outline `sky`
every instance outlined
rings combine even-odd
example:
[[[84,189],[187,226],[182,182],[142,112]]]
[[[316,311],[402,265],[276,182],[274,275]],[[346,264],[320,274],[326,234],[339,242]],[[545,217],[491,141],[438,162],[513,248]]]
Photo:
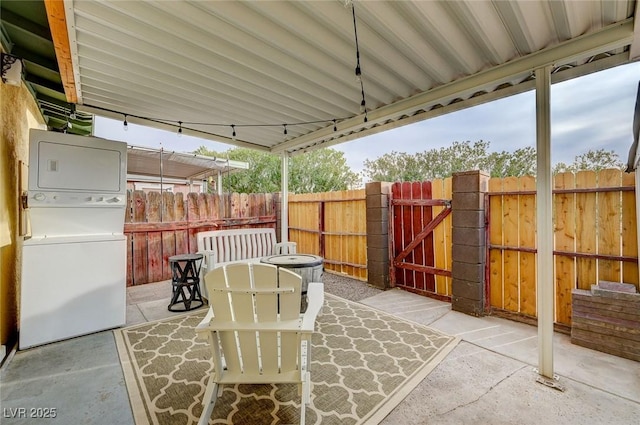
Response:
[[[628,152],[632,142],[632,118],[640,76],[640,61],[551,85],[551,97],[552,165],[561,162],[571,164],[575,157],[590,150],[604,149],[616,152],[622,162],[626,163]],[[373,160],[392,151],[412,153],[449,146],[455,141],[459,142],[484,140],[490,142],[490,151],[511,151],[528,146],[535,146],[535,91],[531,91],[502,99],[337,145],[332,147],[343,152],[352,172],[363,171],[365,159]],[[124,132],[123,122],[96,116],[94,130],[96,136],[126,142],[131,145],[145,146],[181,152],[191,152],[202,146],[220,153],[234,146],[185,135],[178,137],[177,133],[130,124],[128,130]]]

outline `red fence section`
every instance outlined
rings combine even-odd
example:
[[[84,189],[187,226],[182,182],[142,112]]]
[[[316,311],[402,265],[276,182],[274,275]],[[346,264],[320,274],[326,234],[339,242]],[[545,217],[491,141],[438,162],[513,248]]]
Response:
[[[391,279],[393,285],[417,292],[435,292],[435,278],[432,274],[405,267],[401,264],[396,259],[416,238],[428,223],[432,221],[432,206],[420,205],[398,201],[415,200],[432,200],[432,191],[431,182],[397,182],[392,185],[391,213],[392,217],[391,229],[394,235],[390,238],[392,262],[393,266]],[[433,235],[429,234],[422,240],[405,256],[403,264],[434,267]]]
[[[197,252],[196,234],[202,231],[249,227],[276,227],[276,194],[225,194],[221,196],[216,194],[188,193],[185,200],[183,193],[128,191],[127,198],[129,208],[125,217],[124,232],[128,239],[127,266],[127,286],[136,285],[170,279],[171,275],[168,258],[173,255]]]

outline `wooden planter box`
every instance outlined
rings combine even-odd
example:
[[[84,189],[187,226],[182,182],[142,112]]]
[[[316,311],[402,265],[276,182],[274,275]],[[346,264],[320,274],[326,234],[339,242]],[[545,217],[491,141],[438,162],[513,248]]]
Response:
[[[573,289],[572,294],[572,318],[571,339],[572,343],[625,358],[640,361],[640,296],[634,285],[619,283],[601,282],[597,285],[592,285],[591,290]]]

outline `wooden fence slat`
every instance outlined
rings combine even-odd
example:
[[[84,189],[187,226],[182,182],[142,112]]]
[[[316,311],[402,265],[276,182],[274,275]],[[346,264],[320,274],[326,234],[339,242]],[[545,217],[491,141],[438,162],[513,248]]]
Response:
[[[175,241],[175,231],[167,231],[165,232],[161,232],[162,243],[161,247],[162,251],[162,276],[163,280],[172,279],[172,274],[169,262],[169,257],[176,254]]]
[[[146,222],[147,220],[146,205],[147,207],[147,198],[143,190],[137,190],[133,192],[132,213],[132,217],[131,222]]]
[[[186,219],[192,221],[196,221],[200,220],[199,196],[197,193],[191,193],[187,194],[187,205],[186,212],[187,216]]]
[[[128,223],[132,222],[133,218],[133,191],[131,190],[127,190],[126,195],[126,203],[125,212],[124,223]]]
[[[433,250],[435,254],[435,267],[441,269],[447,269],[446,258],[446,222],[441,225],[436,227],[433,232]],[[440,179],[436,179],[432,181],[432,193],[433,199],[445,199],[445,195],[444,180]],[[447,284],[445,276],[435,275],[435,281],[436,287],[435,293],[442,295],[450,295],[447,291]],[[443,210],[444,206],[434,206],[432,209],[432,213],[435,217]]]
[[[452,228],[453,230],[452,222],[452,215],[450,214],[444,221],[445,235],[446,245],[445,243],[446,251],[446,263],[445,270],[452,270]],[[453,179],[450,177],[444,180],[444,199],[452,199],[452,185]],[[446,277],[446,284],[447,288],[446,293],[442,294],[449,296],[452,294],[452,277]]]
[[[147,196],[146,215],[146,222],[161,222],[161,213],[162,197],[159,192],[149,192]]]
[[[575,271],[576,259],[564,256],[555,256],[555,294],[556,301],[555,322],[570,325],[572,312],[572,291],[575,285]],[[575,201],[576,195],[571,193],[561,193],[554,195],[555,225],[555,249],[570,252],[575,252],[575,234],[576,230],[575,213]],[[555,175],[554,189],[573,189],[575,185],[575,177],[573,173],[569,172]]]
[[[506,310],[520,312],[519,279],[519,252],[507,251],[504,254],[504,301]],[[518,195],[505,195],[503,199],[504,241],[505,245],[512,246],[519,246],[519,234],[518,230],[519,208]],[[514,177],[506,177],[503,182],[503,189],[506,191],[518,191],[518,178]]]
[[[175,221],[175,205],[174,194],[171,192],[162,192],[162,203],[161,207],[162,209],[161,222],[171,222]]]
[[[435,265],[434,258],[433,244],[434,236],[432,232],[425,238],[423,246],[424,250],[425,262],[427,266],[432,267]],[[432,184],[429,180],[422,183],[422,195],[423,199],[432,199]],[[426,227],[425,224],[431,222],[434,218],[433,211],[433,207],[430,206],[423,209],[423,227]],[[426,291],[436,293],[435,277],[433,274],[426,274]]]
[[[532,253],[522,252],[520,254],[519,287],[520,312],[527,315],[532,316],[536,316],[536,255]],[[535,232],[530,231],[536,228],[536,199],[535,195],[519,195],[519,247],[536,248]],[[536,186],[536,179],[532,176],[524,176],[519,178],[520,190],[524,191],[535,190]]]
[[[188,230],[175,230],[175,255],[178,255],[190,253],[189,246],[189,237]],[[197,248],[192,251],[195,252]]]
[[[576,251],[583,253],[596,253],[596,193],[576,193]],[[590,289],[591,285],[596,283],[596,260],[584,258],[577,258],[577,278],[578,289]],[[592,171],[581,171],[576,174],[576,188],[592,188],[596,187],[596,174]]]
[[[132,233],[133,252],[132,254],[133,262],[132,266],[133,270],[133,285],[137,285],[147,283],[149,282],[148,269],[148,252],[147,233],[140,234]]]
[[[411,207],[407,206],[402,206],[402,228],[401,226],[402,234],[402,246],[405,246],[412,240],[413,234],[411,223],[412,214]],[[414,278],[415,272],[407,270],[403,270],[403,281],[406,287],[415,288]],[[411,182],[402,182],[400,185],[400,193],[402,199],[411,199]],[[413,263],[415,261],[413,252],[407,258],[407,262]]]
[[[412,221],[406,224],[411,225],[411,240],[414,240],[418,234],[422,231],[425,221],[425,213],[422,207],[410,206]],[[413,259],[412,263],[420,265],[426,265],[425,250],[425,241],[423,240],[412,250],[412,254]],[[425,291],[427,287],[426,277],[424,273],[418,272],[414,272],[414,287],[421,291]],[[423,199],[426,193],[423,194],[423,187],[421,182],[413,182],[411,185],[411,190],[410,194],[411,199]]]
[[[597,237],[598,241],[597,245],[599,254],[610,255],[621,255],[620,235],[621,215],[621,192],[606,192],[597,194]],[[618,282],[621,276],[621,266],[620,261],[598,260],[598,281],[602,280]],[[621,187],[621,170],[601,170],[598,175],[598,187]]]
[[[249,211],[250,207],[249,202],[249,195],[245,193],[241,193],[243,194],[239,194],[239,213],[238,217],[245,217],[249,216]]]
[[[222,215],[222,208],[221,203],[222,201],[220,195],[216,194],[210,194],[211,196],[207,199],[209,203],[208,207],[211,213],[211,219],[221,219],[228,216]]]
[[[148,256],[148,282],[154,282],[164,280],[163,269],[162,240],[162,232],[151,232],[147,234]]]
[[[184,200],[184,194],[180,192],[174,194],[175,210],[175,218],[174,216],[175,221],[186,221],[186,212]]]
[[[504,274],[503,251],[494,249],[489,251],[490,277],[490,303],[493,308],[505,309],[504,294]],[[489,202],[490,215],[489,216],[489,240],[491,245],[503,245],[503,219],[504,217],[502,207],[503,196],[491,196]],[[497,178],[493,178],[489,180],[489,192],[503,192],[503,179]]]
[[[635,205],[636,200],[634,192],[622,192],[622,218],[621,222],[622,228],[622,256],[638,257],[637,237],[632,236],[636,234],[637,224]],[[640,291],[638,268],[637,263],[635,264],[624,262],[622,272],[622,282],[634,284]],[[635,182],[635,173],[623,173],[622,178],[622,186],[634,186]]]
[[[241,203],[240,194],[236,193],[232,193],[231,195],[230,193],[230,204],[231,208],[229,213],[229,217],[231,217],[236,218],[241,217]]]
[[[198,194],[198,215],[200,220],[202,220],[211,219],[210,208],[209,210],[207,194],[203,193],[199,193],[201,194]]]
[[[391,225],[393,235],[389,234],[390,245],[392,248],[392,252],[401,252],[402,250],[403,230],[399,219],[397,218],[402,216],[402,206],[395,205],[391,215],[393,221]],[[394,182],[391,188],[391,191],[393,199],[402,199],[401,187],[402,187],[400,182]],[[393,277],[390,277],[393,283],[398,282],[404,282],[404,271],[397,268],[396,269]]]
[[[132,234],[125,235],[127,240],[126,242],[127,246],[126,273],[126,286],[128,287],[134,285],[133,268],[133,238]]]

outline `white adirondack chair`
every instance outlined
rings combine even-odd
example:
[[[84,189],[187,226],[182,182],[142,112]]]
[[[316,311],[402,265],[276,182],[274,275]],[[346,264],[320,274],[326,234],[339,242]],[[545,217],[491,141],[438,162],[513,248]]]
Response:
[[[204,278],[209,293],[210,309],[204,320],[197,326],[196,331],[207,336],[211,347],[214,368],[210,375],[203,401],[203,412],[198,425],[207,425],[223,384],[297,383],[301,401],[300,424],[305,424],[305,408],[310,400],[310,364],[311,338],[316,320],[324,301],[323,283],[310,282],[308,286],[308,306],[304,314],[300,314],[301,288],[301,277],[291,271],[271,265],[242,263],[224,266],[207,273]]]

